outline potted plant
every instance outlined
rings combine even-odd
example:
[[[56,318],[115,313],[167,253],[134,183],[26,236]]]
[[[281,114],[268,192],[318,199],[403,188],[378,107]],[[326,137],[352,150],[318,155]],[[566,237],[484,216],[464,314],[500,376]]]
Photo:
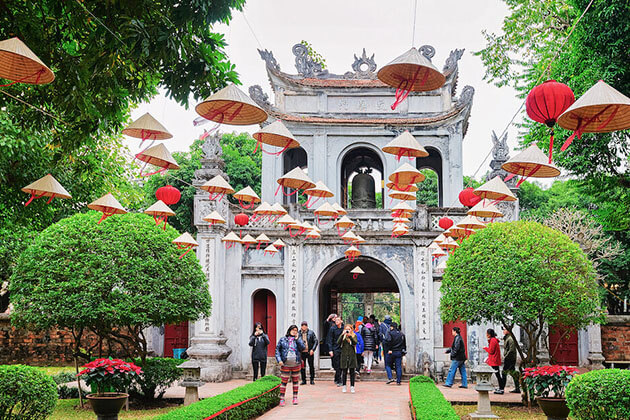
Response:
[[[134,378],[142,372],[140,368],[132,363],[117,359],[101,358],[93,361],[82,366],[84,369],[77,375],[82,376],[88,386],[92,386],[96,389],[96,393],[88,394],[86,398],[90,401],[93,410],[97,416],[97,420],[118,420],[118,414],[128,397],[128,393],[118,392],[107,392],[112,390],[119,391],[128,386]]]
[[[534,397],[548,419],[566,419],[569,414],[569,409],[567,406],[565,396],[565,387],[571,380],[578,371],[577,368],[555,365],[547,366],[524,368],[524,381],[530,398]]]

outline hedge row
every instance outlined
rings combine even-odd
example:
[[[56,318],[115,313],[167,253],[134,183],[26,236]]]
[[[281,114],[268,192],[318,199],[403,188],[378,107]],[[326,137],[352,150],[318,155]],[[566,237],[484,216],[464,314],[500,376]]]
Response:
[[[175,410],[155,418],[153,420],[202,420],[212,418],[216,414],[219,419],[241,420],[252,419],[271,409],[279,403],[279,391],[280,379],[275,376],[265,376],[256,381],[215,396]]]
[[[580,375],[576,375],[566,387],[566,400],[573,417],[580,420],[630,420],[630,370],[612,369],[590,371]]]
[[[460,418],[456,413],[451,405],[444,397],[430,377],[424,376],[417,376],[410,379],[409,387],[412,417],[418,420],[459,420]]]

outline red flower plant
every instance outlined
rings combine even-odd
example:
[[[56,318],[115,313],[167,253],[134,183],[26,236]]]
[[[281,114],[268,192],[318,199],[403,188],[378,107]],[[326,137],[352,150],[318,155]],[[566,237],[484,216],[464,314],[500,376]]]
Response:
[[[535,396],[548,398],[552,390],[556,398],[563,398],[566,386],[578,371],[576,368],[556,365],[543,366],[528,368],[524,368],[524,380],[531,398]]]
[[[76,376],[84,376],[84,379],[88,386],[95,385],[98,394],[102,394],[109,389],[120,390],[129,385],[134,378],[142,373],[142,370],[135,364],[118,359],[101,358],[93,361],[82,366],[84,369]]]

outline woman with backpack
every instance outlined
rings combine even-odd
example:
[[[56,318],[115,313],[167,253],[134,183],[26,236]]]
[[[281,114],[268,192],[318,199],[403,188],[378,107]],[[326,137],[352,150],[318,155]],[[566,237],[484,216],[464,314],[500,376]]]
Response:
[[[374,358],[374,353],[376,349],[377,335],[374,325],[373,326],[369,321],[365,326],[362,331],[362,336],[364,344],[364,354],[365,372],[371,373],[371,369]]]

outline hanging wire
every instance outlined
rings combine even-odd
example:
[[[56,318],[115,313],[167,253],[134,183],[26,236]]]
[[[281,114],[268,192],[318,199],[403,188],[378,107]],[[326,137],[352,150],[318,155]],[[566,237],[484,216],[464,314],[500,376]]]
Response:
[[[258,44],[259,48],[262,49],[263,47],[256,34],[245,15],[245,13],[243,10],[242,14],[245,21],[255,39]]]
[[[416,20],[416,16],[417,6],[418,0],[414,0],[413,18],[412,35],[412,41],[411,46],[413,47],[415,44],[415,40]]]
[[[0,90],[0,92],[36,110],[68,126],[72,126],[70,124],[56,116],[39,107],[38,107],[27,102],[22,99],[11,94],[3,90]]]

